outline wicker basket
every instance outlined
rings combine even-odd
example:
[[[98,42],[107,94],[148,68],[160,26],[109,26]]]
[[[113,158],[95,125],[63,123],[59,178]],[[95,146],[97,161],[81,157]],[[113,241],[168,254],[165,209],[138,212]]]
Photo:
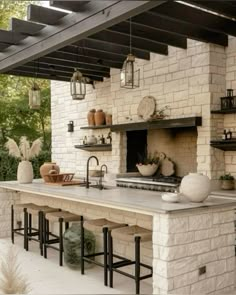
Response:
[[[72,181],[73,177],[74,177],[74,173],[63,173],[59,174],[48,174],[44,175],[44,178],[45,182],[57,183],[62,182],[68,182]]]

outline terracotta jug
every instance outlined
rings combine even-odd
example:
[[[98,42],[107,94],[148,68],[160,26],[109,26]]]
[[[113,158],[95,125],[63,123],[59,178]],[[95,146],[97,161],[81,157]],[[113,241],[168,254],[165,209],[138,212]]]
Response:
[[[107,113],[105,118],[106,122],[106,125],[112,125],[112,115],[108,113]]]
[[[96,111],[94,116],[95,118],[95,125],[97,126],[106,124],[105,123],[105,114],[102,109],[100,109]]]
[[[96,110],[95,109],[91,109],[88,113],[87,115],[88,125],[90,126],[94,126],[95,124],[95,115],[94,117]]]
[[[40,168],[40,174],[42,178],[43,178],[45,182],[48,182],[48,177],[45,177],[45,175],[49,174],[49,172],[53,170],[57,172],[58,175],[60,171],[60,170],[59,166],[54,162],[45,162]]]

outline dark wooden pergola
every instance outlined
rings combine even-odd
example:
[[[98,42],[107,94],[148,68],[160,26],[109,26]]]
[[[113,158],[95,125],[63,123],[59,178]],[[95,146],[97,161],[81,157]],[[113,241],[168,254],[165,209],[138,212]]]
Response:
[[[129,52],[130,28],[129,18],[132,18],[132,51],[135,56],[149,61],[151,52],[168,56],[168,45],[184,49],[187,49],[187,38],[224,46],[228,46],[228,35],[236,36],[236,1],[218,0],[200,0],[166,1],[162,0],[142,1],[103,1],[99,0],[85,1],[54,1],[50,2],[52,9],[30,4],[27,13],[27,21],[11,18],[10,31],[0,30],[0,73],[65,81],[69,81],[76,66],[86,78],[87,76],[90,81],[102,81],[104,77],[110,77],[110,68],[116,68],[121,69],[124,61]],[[52,8],[55,7],[65,9],[72,12],[59,11]]]

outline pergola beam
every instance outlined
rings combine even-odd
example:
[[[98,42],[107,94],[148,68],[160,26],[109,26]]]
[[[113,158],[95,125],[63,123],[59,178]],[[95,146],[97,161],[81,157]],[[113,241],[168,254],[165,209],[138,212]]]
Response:
[[[0,29],[0,43],[8,44],[9,46],[12,45],[18,44],[20,41],[26,38],[26,36],[21,34],[17,32],[8,31]]]
[[[61,18],[65,17],[68,13],[40,6],[34,5],[35,4],[31,4],[28,6],[27,13],[27,20],[43,24],[48,25],[55,25]]]
[[[164,1],[116,1],[97,1],[95,2],[89,2],[87,5],[88,9],[83,14],[77,13],[72,13],[65,16],[58,26],[54,27],[47,27],[42,30],[43,35],[38,37],[36,42],[32,37],[28,37],[28,41],[27,44],[18,45],[17,48],[9,48],[8,53],[0,53],[0,72],[5,72],[30,61],[53,52],[67,45],[74,43],[100,31],[140,13],[162,4]]]
[[[161,15],[154,14],[150,12],[146,12],[132,18],[132,23],[142,24],[148,27],[158,29],[166,32],[170,32],[177,35],[184,36],[188,38],[193,39],[204,42],[210,42],[217,45],[228,46],[228,35],[208,30],[203,28],[198,25],[193,25],[189,23],[184,23],[177,20],[172,19],[168,19]]]
[[[16,32],[26,35],[31,36],[33,36],[39,33],[45,26],[45,25],[40,24],[15,18],[11,18],[10,23],[10,30]]]
[[[81,12],[85,10],[86,10],[86,4],[90,1],[69,1],[71,0],[63,1],[58,1],[52,0],[48,3],[50,3],[50,6],[54,7],[71,11],[77,12]]]

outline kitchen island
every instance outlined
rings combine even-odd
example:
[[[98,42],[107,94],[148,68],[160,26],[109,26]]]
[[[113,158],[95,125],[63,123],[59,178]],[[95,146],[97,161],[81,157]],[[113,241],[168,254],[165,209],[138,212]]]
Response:
[[[2,218],[0,233],[1,237],[10,236],[10,203],[31,202],[40,205],[47,205],[64,209],[79,214],[83,214],[85,219],[89,218],[107,218],[116,222],[125,222],[129,224],[135,224],[153,230],[153,244],[146,243],[142,248],[142,257],[145,263],[153,264],[153,277],[152,281],[154,294],[164,294],[168,293],[185,294],[203,293],[208,294],[222,293],[234,289],[235,265],[234,244],[235,240],[234,221],[234,211],[236,207],[236,201],[232,200],[210,197],[203,203],[192,203],[185,201],[178,203],[167,203],[162,201],[160,192],[145,191],[116,187],[101,191],[94,188],[87,189],[83,187],[75,186],[64,187],[49,185],[35,181],[31,184],[19,184],[11,180],[10,182],[1,182],[0,186]],[[115,246],[121,255],[132,256],[132,247],[116,242]]]

